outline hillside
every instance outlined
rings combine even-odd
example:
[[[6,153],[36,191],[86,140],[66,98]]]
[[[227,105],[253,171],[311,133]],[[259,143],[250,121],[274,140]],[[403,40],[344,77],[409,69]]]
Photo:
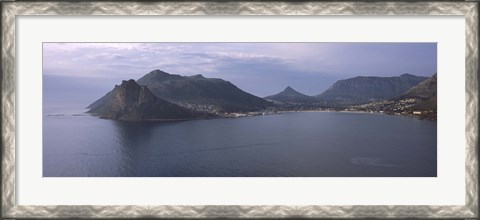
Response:
[[[434,96],[436,96],[437,92],[437,75],[436,73],[431,77],[429,78],[415,86],[410,89],[402,95],[401,94],[401,98],[411,98],[428,99]]]
[[[272,103],[244,91],[227,81],[215,78],[206,78],[201,75],[189,76],[183,76],[170,74],[160,70],[154,70],[137,80],[138,84],[147,86],[157,97],[188,108],[208,112],[242,112],[255,111],[267,108],[272,105]]]
[[[120,85],[115,85],[114,89],[98,100],[88,106],[90,114],[104,118],[109,119],[128,121],[151,120],[162,120],[185,119],[190,119],[204,117],[208,115],[190,110],[158,98],[145,86],[140,86],[132,79],[127,81],[123,81]]]
[[[427,79],[427,77],[416,76],[409,74],[404,74],[400,76],[390,77],[377,77],[371,76],[367,77],[361,76],[337,81],[328,89],[324,92],[316,96],[316,98],[344,105],[348,105],[378,101],[389,99],[400,96],[413,87],[423,81]]]

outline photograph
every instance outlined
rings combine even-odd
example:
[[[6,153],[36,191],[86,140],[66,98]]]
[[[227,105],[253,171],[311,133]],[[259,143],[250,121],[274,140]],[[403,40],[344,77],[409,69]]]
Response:
[[[437,42],[158,42],[139,43],[135,42],[44,42],[42,46],[42,165],[43,177],[437,177]]]

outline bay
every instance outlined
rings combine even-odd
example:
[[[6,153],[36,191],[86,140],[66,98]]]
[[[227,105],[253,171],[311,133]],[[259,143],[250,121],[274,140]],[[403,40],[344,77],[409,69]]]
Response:
[[[212,119],[169,122],[125,122],[102,119],[82,113],[85,109],[68,110],[60,108],[44,109],[43,122],[43,177],[50,177],[435,177],[437,173],[437,122],[416,119],[411,117],[364,113],[324,112],[295,112],[251,117]]]

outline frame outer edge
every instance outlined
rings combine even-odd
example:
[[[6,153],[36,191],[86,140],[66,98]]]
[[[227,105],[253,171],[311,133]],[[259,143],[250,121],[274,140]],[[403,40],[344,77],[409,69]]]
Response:
[[[2,3],[2,18],[3,22],[2,27],[2,68],[1,85],[2,91],[1,95],[2,109],[2,117],[1,121],[2,127],[2,201],[2,217],[7,216],[10,214],[15,205],[15,122],[15,21],[16,9],[13,4],[6,3]]]
[[[469,11],[465,14],[466,28],[466,76],[466,110],[470,109],[470,113],[466,112],[466,174],[466,206],[471,211],[472,217],[478,217],[479,212],[478,199],[478,169],[478,150],[478,136],[479,132],[478,128],[479,124],[478,118],[479,104],[479,65],[478,61],[479,57],[478,51],[479,47],[478,40],[479,28],[478,24],[479,2],[475,3],[471,3]]]
[[[47,217],[51,218],[66,217],[95,217],[99,218],[128,217],[239,217],[341,217],[416,217],[445,218],[452,217],[467,218],[478,217],[478,163],[477,159],[478,133],[478,22],[478,2],[415,2],[414,4],[406,2],[302,2],[293,4],[282,2],[225,2],[224,4],[216,2],[164,2],[160,3],[136,2],[79,2],[74,4],[65,2],[4,2],[2,10],[2,70],[4,74],[1,76],[2,126],[3,131],[2,138],[2,217],[17,218]],[[135,206],[33,206],[15,205],[15,15],[129,15],[133,14],[144,15],[309,15],[354,15],[359,13],[366,15],[396,15],[399,11],[404,15],[465,15],[466,29],[466,108],[473,113],[465,115],[466,121],[466,188],[465,206],[368,206],[364,205],[358,206]]]

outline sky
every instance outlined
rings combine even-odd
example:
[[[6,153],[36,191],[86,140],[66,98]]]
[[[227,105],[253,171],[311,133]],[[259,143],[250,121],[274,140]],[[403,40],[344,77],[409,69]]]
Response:
[[[138,79],[152,70],[159,69],[172,74],[187,75],[201,74],[210,78],[221,78],[231,82],[246,92],[262,97],[280,92],[288,86],[308,95],[320,94],[336,81],[357,76],[398,76],[405,73],[422,76],[430,76],[437,72],[437,43],[432,43],[43,43],[43,78],[44,92],[52,97],[83,91],[87,100],[98,98],[125,79]]]

